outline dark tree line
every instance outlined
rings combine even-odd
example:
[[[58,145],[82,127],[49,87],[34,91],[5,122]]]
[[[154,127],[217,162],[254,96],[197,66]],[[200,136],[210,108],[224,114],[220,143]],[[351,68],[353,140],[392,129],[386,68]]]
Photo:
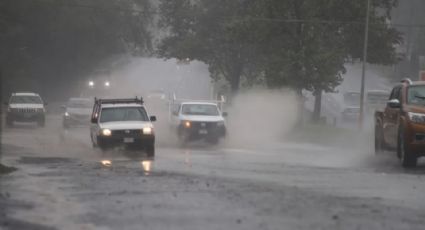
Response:
[[[47,96],[59,95],[59,92],[64,92],[73,87],[78,87],[78,82],[88,75],[99,62],[114,55],[127,54],[144,55],[152,51],[151,38],[149,30],[152,20],[150,13],[152,6],[148,0],[91,0],[79,1],[57,0],[1,0],[0,5],[0,69],[3,75],[2,88],[2,95],[8,95],[10,91],[23,90],[30,90],[39,92]]]

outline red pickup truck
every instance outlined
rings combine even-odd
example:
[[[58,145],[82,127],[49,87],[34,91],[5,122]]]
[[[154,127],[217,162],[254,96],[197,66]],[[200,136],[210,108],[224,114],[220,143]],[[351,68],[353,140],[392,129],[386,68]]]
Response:
[[[375,112],[375,152],[378,153],[384,150],[396,150],[397,156],[401,161],[403,167],[416,167],[418,157],[425,156],[425,82],[413,82],[407,79],[393,88],[388,102],[384,111],[379,111]]]

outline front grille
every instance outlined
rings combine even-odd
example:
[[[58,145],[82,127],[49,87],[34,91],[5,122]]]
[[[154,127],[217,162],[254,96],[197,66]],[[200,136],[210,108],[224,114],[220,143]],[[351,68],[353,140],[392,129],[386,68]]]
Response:
[[[30,108],[18,108],[11,110],[18,113],[35,113],[42,112],[42,109]]]
[[[209,130],[211,129],[215,129],[217,125],[217,122],[191,122],[193,128],[198,129],[205,129]]]
[[[112,132],[112,136],[117,137],[140,137],[142,134],[142,130],[138,129],[133,129],[135,130],[113,130]]]

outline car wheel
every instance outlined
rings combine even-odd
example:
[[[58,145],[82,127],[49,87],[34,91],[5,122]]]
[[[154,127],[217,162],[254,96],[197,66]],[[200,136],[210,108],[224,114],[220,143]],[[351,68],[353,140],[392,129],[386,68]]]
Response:
[[[414,154],[410,152],[408,148],[406,148],[406,144],[404,138],[404,133],[402,129],[399,131],[398,144],[398,148],[397,148],[399,152],[401,162],[403,167],[408,168],[415,167],[417,164],[417,156]]]
[[[145,147],[145,150],[148,157],[154,157],[155,155],[155,147],[153,143],[148,145]]]
[[[383,132],[380,126],[381,125],[376,124],[375,127],[375,140],[374,144],[375,150],[375,154],[379,154],[383,152],[384,148],[383,137]]]

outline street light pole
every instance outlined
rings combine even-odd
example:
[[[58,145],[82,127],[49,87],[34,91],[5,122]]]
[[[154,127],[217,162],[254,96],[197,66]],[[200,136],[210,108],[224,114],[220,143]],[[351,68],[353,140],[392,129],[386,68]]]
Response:
[[[362,71],[361,86],[360,105],[359,124],[359,128],[362,129],[364,120],[364,110],[365,86],[365,76],[367,60],[368,45],[369,29],[369,22],[370,4],[370,0],[367,0],[367,9],[366,13],[365,32],[364,38],[363,57]]]

